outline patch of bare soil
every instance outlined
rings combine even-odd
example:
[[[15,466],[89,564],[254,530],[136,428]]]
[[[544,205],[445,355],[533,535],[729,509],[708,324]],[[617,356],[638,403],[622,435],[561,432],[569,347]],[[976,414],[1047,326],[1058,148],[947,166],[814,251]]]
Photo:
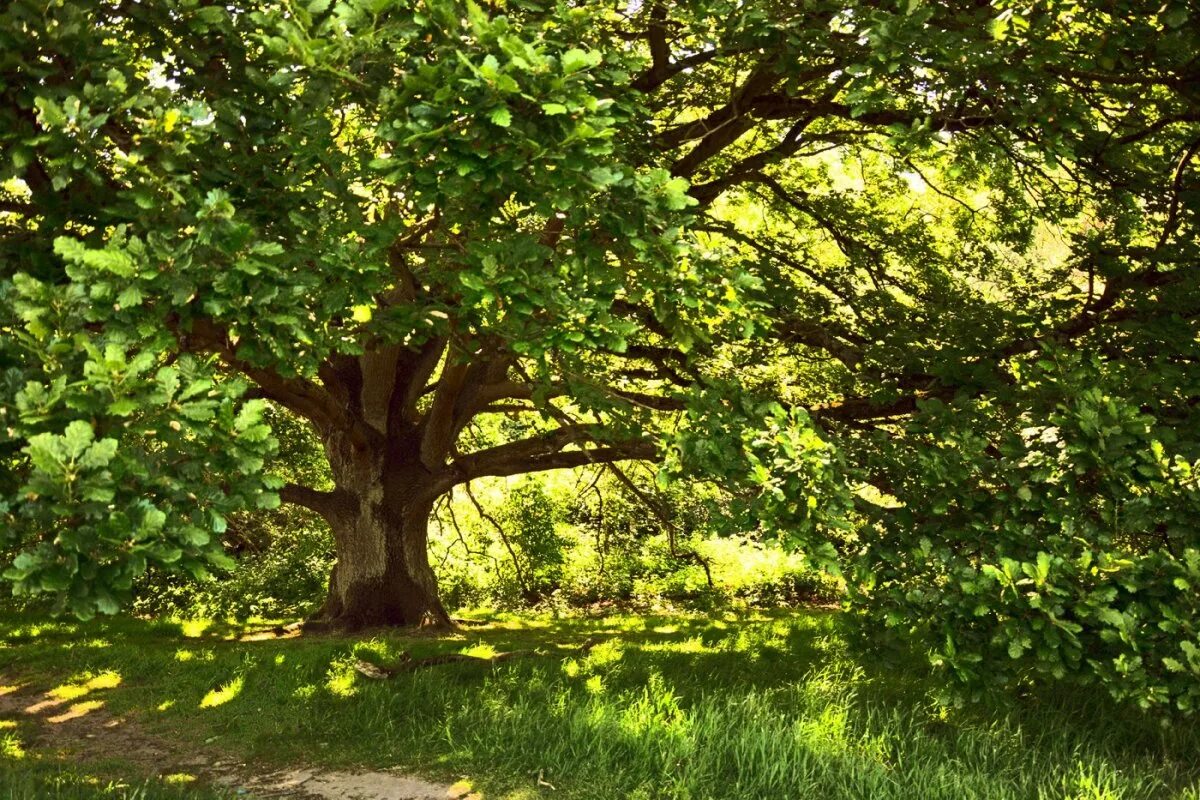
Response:
[[[29,686],[11,685],[0,676],[0,718],[34,721],[34,736],[26,745],[51,751],[71,763],[114,759],[127,763],[140,774],[136,777],[192,776],[199,781],[232,790],[249,798],[290,798],[304,800],[483,800],[464,783],[452,785],[436,784],[396,772],[384,771],[350,772],[298,768],[279,771],[264,771],[217,753],[209,753],[150,734],[129,717],[115,716],[106,710],[102,684],[78,693],[64,690],[44,691]]]

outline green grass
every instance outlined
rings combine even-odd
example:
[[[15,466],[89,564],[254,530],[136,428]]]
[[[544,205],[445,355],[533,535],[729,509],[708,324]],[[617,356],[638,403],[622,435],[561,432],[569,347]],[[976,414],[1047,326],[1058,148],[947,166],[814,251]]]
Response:
[[[144,727],[263,762],[409,769],[429,777],[453,780],[465,777],[488,798],[672,798],[692,800],[762,797],[881,798],[1130,798],[1200,800],[1200,734],[1190,725],[1162,726],[1082,692],[1058,692],[964,710],[945,708],[932,700],[934,687],[918,659],[855,657],[835,612],[811,611],[773,614],[556,619],[502,618],[449,639],[391,635],[236,641],[237,627],[122,620],[85,624],[11,617],[0,620],[0,668],[8,678],[81,686],[99,674],[114,673],[91,692],[115,711],[136,710]],[[532,647],[546,654],[487,666],[452,663],[373,682],[352,670],[355,657],[385,664],[408,652],[415,657],[459,650],[479,654]],[[588,639],[601,643],[581,658],[578,647]]]
[[[65,763],[52,753],[40,752],[26,745],[21,728],[8,719],[0,732],[0,800],[230,800],[230,794],[193,786],[173,784],[169,781],[129,776],[129,764],[117,760],[101,761],[85,765]]]
[[[132,781],[68,766],[29,766],[0,763],[0,800],[222,800],[229,796],[208,791],[169,786],[157,781]]]
[[[179,774],[165,778],[149,778],[137,774],[124,759],[100,759],[85,764],[73,763],[53,746],[57,743],[52,740],[49,746],[33,746],[30,742],[36,739],[36,722],[30,719],[5,718],[0,714],[0,800],[231,800],[231,793],[215,791],[207,787],[190,785],[189,776]]]

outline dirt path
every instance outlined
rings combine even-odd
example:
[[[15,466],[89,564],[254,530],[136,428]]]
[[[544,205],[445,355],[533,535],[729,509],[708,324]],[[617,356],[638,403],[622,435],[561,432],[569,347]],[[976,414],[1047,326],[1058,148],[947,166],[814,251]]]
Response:
[[[19,684],[9,685],[0,675],[0,718],[34,723],[32,737],[25,742],[29,747],[52,751],[72,763],[113,759],[128,763],[140,779],[171,775],[190,776],[205,783],[230,789],[247,798],[291,798],[307,800],[483,800],[465,784],[443,785],[388,771],[359,772],[321,771],[303,768],[269,772],[224,756],[154,736],[141,728],[133,718],[115,716],[106,710],[103,698],[104,676],[73,690],[48,692]]]

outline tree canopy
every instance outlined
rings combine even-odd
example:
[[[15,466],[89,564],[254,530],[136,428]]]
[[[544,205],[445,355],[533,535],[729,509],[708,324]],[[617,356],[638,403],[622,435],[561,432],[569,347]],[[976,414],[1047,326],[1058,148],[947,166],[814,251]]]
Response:
[[[270,2],[13,0],[0,13],[0,464],[0,507],[11,581],[19,592],[54,592],[75,613],[111,612],[147,564],[204,572],[224,561],[219,540],[231,511],[295,501],[323,515],[339,550],[323,617],[339,625],[449,623],[426,552],[426,521],[437,497],[472,479],[634,459],[661,461],[660,479],[716,480],[731,489],[728,508],[848,574],[863,617],[928,642],[936,660],[976,683],[1063,675],[1106,680],[1135,701],[1190,709],[1200,697],[1197,501],[1197,155],[1200,151],[1200,57],[1194,9],[1186,2],[755,2],[361,0]],[[286,485],[262,471],[277,445],[262,417],[268,401],[311,423],[330,461],[333,486]],[[501,441],[480,434],[478,420],[501,415]]]

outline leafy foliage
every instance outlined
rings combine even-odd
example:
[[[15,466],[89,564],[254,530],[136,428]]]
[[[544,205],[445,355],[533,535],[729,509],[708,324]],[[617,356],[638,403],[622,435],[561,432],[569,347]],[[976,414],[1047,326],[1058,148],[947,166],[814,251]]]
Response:
[[[1163,425],[1129,397],[1145,377],[1114,374],[1099,363],[1065,355],[1040,361],[1018,376],[1010,403],[932,401],[910,431],[917,441],[936,442],[932,447],[901,445],[891,450],[888,471],[903,507],[882,515],[870,539],[870,556],[862,562],[858,597],[874,620],[918,636],[933,646],[934,660],[977,686],[999,686],[1042,676],[1104,682],[1115,695],[1146,707],[1166,706],[1189,712],[1197,706],[1200,609],[1195,589],[1200,556],[1194,523],[1200,504],[1200,490],[1191,461],[1196,445],[1187,432]]]
[[[160,367],[153,353],[128,351],[118,343],[101,344],[77,329],[54,329],[33,304],[56,290],[30,278],[18,279],[16,308],[29,323],[21,343],[31,352],[44,354],[43,368],[21,384],[17,368],[9,370],[10,386],[20,385],[6,409],[8,437],[25,442],[17,468],[8,474],[19,481],[10,500],[0,503],[6,549],[20,549],[4,575],[18,594],[55,593],[58,604],[85,618],[97,610],[113,614],[128,595],[133,581],[151,565],[180,569],[201,578],[213,567],[230,566],[220,542],[228,514],[247,507],[271,508],[280,502],[260,473],[276,444],[264,419],[264,401],[238,402],[246,386],[238,381],[215,381],[206,365],[189,356]],[[71,287],[53,301],[66,316],[82,313],[83,298]]]

